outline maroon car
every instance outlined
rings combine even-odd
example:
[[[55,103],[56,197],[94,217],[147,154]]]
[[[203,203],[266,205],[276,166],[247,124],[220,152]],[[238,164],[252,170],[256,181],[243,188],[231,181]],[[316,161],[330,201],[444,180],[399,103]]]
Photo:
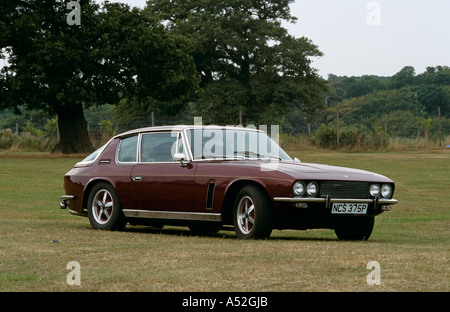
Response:
[[[398,201],[393,198],[394,182],[384,176],[367,171],[324,165],[305,163],[292,159],[272,140],[262,131],[239,127],[189,126],[171,126],[137,129],[117,135],[92,154],[74,166],[64,177],[65,195],[61,197],[61,208],[68,208],[71,214],[88,217],[93,229],[112,230],[123,230],[126,224],[155,226],[172,225],[188,226],[195,233],[209,233],[233,227],[238,238],[268,238],[273,229],[302,229],[325,228],[334,229],[338,239],[367,240],[372,232],[376,215],[389,210]]]

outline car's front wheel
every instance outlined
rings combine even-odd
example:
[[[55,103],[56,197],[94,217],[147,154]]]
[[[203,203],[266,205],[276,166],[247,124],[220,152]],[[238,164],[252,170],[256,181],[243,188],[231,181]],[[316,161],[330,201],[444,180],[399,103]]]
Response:
[[[348,217],[338,224],[335,228],[335,232],[337,237],[341,240],[367,240],[370,236],[373,230],[374,226],[374,217]]]
[[[272,231],[273,225],[273,221],[272,208],[269,199],[263,190],[253,185],[249,185],[242,188],[238,193],[235,200],[233,215],[233,223],[236,234],[239,238],[246,239],[256,238],[257,239],[269,237]]]
[[[108,230],[123,230],[126,225],[126,220],[122,211],[119,199],[113,187],[108,183],[101,182],[95,185],[92,189],[89,194],[87,210],[88,210],[88,215],[91,226],[95,229]]]

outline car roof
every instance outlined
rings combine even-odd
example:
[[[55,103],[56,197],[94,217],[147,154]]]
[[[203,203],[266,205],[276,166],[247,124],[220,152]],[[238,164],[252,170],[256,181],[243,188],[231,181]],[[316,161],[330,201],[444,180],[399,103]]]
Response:
[[[127,131],[117,135],[113,138],[127,137],[139,133],[149,132],[162,131],[182,131],[186,129],[212,129],[210,130],[217,129],[237,129],[241,130],[261,132],[261,130],[240,126],[228,126],[206,125],[201,126],[197,125],[175,125],[173,126],[161,126],[149,127],[139,128]]]

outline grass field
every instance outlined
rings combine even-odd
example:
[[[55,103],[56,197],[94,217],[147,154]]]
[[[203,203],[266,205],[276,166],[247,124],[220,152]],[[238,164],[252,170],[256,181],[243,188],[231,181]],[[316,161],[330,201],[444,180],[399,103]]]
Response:
[[[377,217],[373,234],[367,242],[339,242],[332,230],[274,231],[270,239],[243,241],[235,238],[234,232],[222,231],[216,235],[207,237],[190,236],[187,228],[167,227],[161,230],[148,227],[128,227],[122,232],[107,232],[91,230],[88,219],[69,215],[67,210],[59,210],[59,196],[63,194],[62,177],[81,157],[68,157],[16,152],[0,152],[0,291],[212,291],[298,292],[307,291],[449,291],[450,193],[450,150],[444,150],[378,153],[343,153],[320,151],[289,153],[305,162],[315,162],[354,167],[374,171],[388,176],[396,182],[396,198],[400,201],[392,210]],[[80,263],[81,285],[68,285],[66,279],[71,270],[66,267],[71,260]],[[366,276],[372,271],[366,267],[371,260],[380,263],[380,285],[368,285]]]

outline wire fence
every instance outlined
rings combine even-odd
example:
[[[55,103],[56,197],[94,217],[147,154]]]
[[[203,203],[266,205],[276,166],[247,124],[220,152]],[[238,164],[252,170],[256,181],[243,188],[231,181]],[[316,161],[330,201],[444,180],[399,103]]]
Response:
[[[156,111],[149,114],[143,115],[127,124],[110,124],[110,129],[103,129],[98,125],[90,125],[91,138],[97,142],[105,138],[105,133],[114,134],[133,129],[155,126],[184,124],[188,125],[197,124],[210,125],[254,127],[260,129],[269,129],[273,126],[278,126],[280,133],[284,139],[291,142],[297,140],[305,144],[305,136],[311,144],[335,148],[349,146],[353,147],[366,145],[372,142],[370,146],[384,146],[388,144],[405,145],[429,146],[433,143],[441,146],[450,144],[449,140],[450,134],[450,119],[436,115],[429,118],[415,115],[409,112],[398,112],[381,117],[363,118],[356,120],[338,112],[324,113],[316,117],[312,122],[304,112],[296,111],[282,116],[257,113],[251,113],[221,114],[216,117],[206,116],[180,115],[169,117],[163,115]]]
[[[328,127],[342,129],[351,128],[355,128],[363,132],[368,132],[374,129],[380,129],[387,135],[393,137],[413,138],[422,137],[436,138],[440,135],[444,137],[450,135],[450,122],[449,118],[441,117],[437,115],[426,118],[422,116],[415,115],[409,112],[398,112],[381,117],[375,117],[356,119],[356,120],[338,112],[327,113],[323,113],[312,120],[304,113],[300,111],[292,112],[285,115],[275,116],[259,113],[223,114],[216,118],[209,116],[195,115],[179,115],[171,117],[164,116],[157,111],[140,116],[125,124],[118,122],[117,123],[111,122],[111,127],[118,133],[133,129],[146,127],[168,125],[177,125],[182,124],[189,125],[194,124],[196,119],[201,121],[202,125],[219,125],[224,126],[228,125],[233,126],[241,125],[245,127],[250,126],[258,127],[265,126],[278,125],[282,133],[298,135],[312,135],[323,125]],[[102,131],[100,124],[90,124],[89,128],[91,132],[98,132]]]
[[[432,146],[446,146],[450,144],[450,119],[446,117],[441,117],[438,112],[433,116],[426,118],[407,111],[403,112],[397,112],[381,117],[376,117],[355,119],[351,116],[335,112],[323,112],[312,119],[301,111],[294,111],[287,114],[271,114],[255,112],[241,112],[226,114],[220,113],[198,116],[186,113],[168,117],[156,111],[133,118],[126,118],[130,122],[122,123],[110,113],[97,112],[94,119],[88,120],[90,137],[95,146],[99,146],[108,140],[114,135],[132,129],[155,126],[184,124],[189,125],[194,124],[232,126],[242,125],[270,131],[271,127],[277,126],[280,134],[281,144],[291,144],[293,149],[308,145],[313,145],[328,148],[340,148],[344,147],[374,149],[390,145],[399,148],[426,148]],[[43,134],[38,130],[32,128],[21,131],[17,126],[13,129],[0,129],[0,149],[19,148],[33,150],[49,150],[59,140],[55,120],[54,130]]]

